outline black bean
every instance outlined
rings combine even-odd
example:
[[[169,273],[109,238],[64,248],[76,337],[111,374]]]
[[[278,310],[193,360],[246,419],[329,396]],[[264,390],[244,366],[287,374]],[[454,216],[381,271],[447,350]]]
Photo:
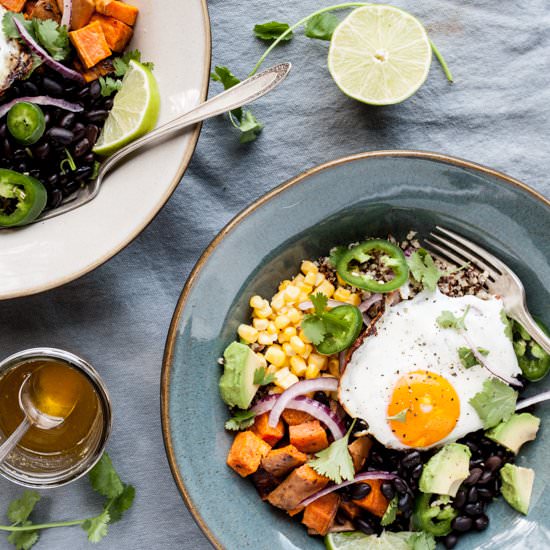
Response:
[[[350,495],[353,500],[360,500],[364,498],[369,495],[372,489],[371,485],[367,483],[359,483],[355,485],[350,491]]]
[[[88,139],[84,137],[76,143],[73,149],[73,153],[75,157],[80,157],[84,155],[89,152],[91,148],[91,144]]]
[[[462,482],[466,485],[475,485],[483,473],[483,470],[480,468],[473,468],[470,472],[469,476]]]
[[[493,496],[493,492],[490,489],[483,487],[477,489],[478,496],[481,498],[486,499],[492,499],[494,495]]]
[[[485,462],[485,467],[488,471],[492,472],[499,469],[501,467],[502,463],[502,458],[498,456],[490,456]]]
[[[28,171],[28,167],[26,163],[27,162],[22,162],[18,164],[17,164],[15,168],[16,171],[23,173]]]
[[[339,509],[335,517],[335,520],[337,524],[341,525],[347,522],[348,520],[347,516],[345,514],[342,510]]]
[[[18,149],[12,154],[13,159],[20,161],[21,160],[26,159],[27,155],[27,154],[24,149]]]
[[[478,485],[479,484],[483,485],[489,482],[493,477],[493,473],[490,471],[485,471],[482,475],[478,481]]]
[[[94,169],[90,166],[80,166],[74,173],[75,179],[80,181],[89,179],[92,174],[93,170]]]
[[[95,157],[93,153],[89,153],[83,157],[82,161],[87,164],[93,164],[95,160]]]
[[[477,502],[478,498],[478,492],[475,486],[472,486],[468,492],[468,494],[467,499],[468,503],[473,503]]]
[[[399,478],[395,478],[393,481],[393,484],[396,490],[399,494],[403,494],[406,493],[408,488],[406,484],[403,480]]]
[[[489,518],[484,514],[475,519],[474,523],[474,527],[477,531],[481,531],[485,530],[488,526],[489,522]]]
[[[51,78],[47,77],[43,77],[42,84],[44,89],[48,94],[58,96],[64,96],[64,91],[63,87],[57,82]]]
[[[73,180],[73,181],[68,182],[65,186],[64,191],[66,196],[70,195],[75,192],[80,188],[80,186],[79,182]]]
[[[451,525],[454,530],[461,532],[465,532],[469,531],[472,527],[473,521],[470,517],[464,516],[458,516],[453,520]]]
[[[412,470],[411,475],[413,479],[414,480],[415,480],[419,479],[422,473],[423,469],[423,464],[419,464]]]
[[[454,548],[458,542],[458,538],[456,534],[452,533],[450,533],[443,539],[443,543],[445,547],[445,548],[449,550]]]
[[[59,126],[66,129],[70,129],[73,125],[75,123],[76,117],[75,113],[69,112],[60,118],[59,122]]]
[[[475,443],[471,441],[468,441],[464,443],[467,445],[471,452],[473,454],[477,452],[479,448],[478,447]]]
[[[90,143],[94,145],[97,140],[97,138],[99,134],[99,128],[95,125],[88,125],[86,128],[86,136]]]
[[[44,160],[48,155],[50,151],[50,146],[48,142],[42,142],[34,147],[32,151],[33,151],[33,155],[37,158],[41,160]]]
[[[91,122],[96,124],[104,122],[104,121],[107,117],[108,113],[108,111],[101,109],[96,109],[98,110],[93,110],[86,113],[85,115],[87,119]]]
[[[27,81],[22,83],[22,93],[26,94],[27,95],[34,96],[39,95],[39,90],[36,85],[29,81]]]
[[[5,159],[10,158],[12,155],[12,147],[10,142],[9,139],[5,138],[2,143],[2,154]]]
[[[105,100],[103,105],[105,109],[110,111],[112,108],[114,103],[114,99],[110,98],[109,98]]]
[[[69,145],[74,139],[74,134],[72,131],[57,127],[52,127],[47,131],[47,135],[53,140],[63,145]]]
[[[328,406],[329,404],[329,399],[327,395],[323,392],[321,391],[317,391],[314,395],[314,399],[323,404],[324,404]]]
[[[413,497],[408,493],[404,493],[398,500],[398,508],[401,510],[408,510],[412,509],[413,501]]]
[[[370,521],[360,518],[355,519],[355,524],[357,528],[366,534],[374,534],[376,530]]]
[[[460,489],[457,493],[454,499],[453,503],[453,507],[457,509],[461,509],[465,504],[467,499],[466,491],[464,489]]]
[[[472,503],[468,504],[464,507],[464,511],[468,516],[472,516],[474,517],[478,516],[484,512],[484,504],[481,502],[477,502],[472,504]]]
[[[4,123],[0,125],[0,139],[6,138],[8,134],[7,125],[8,124]]]
[[[383,482],[381,486],[381,491],[384,496],[389,500],[393,499],[395,495],[395,490],[391,482]]]
[[[57,184],[59,179],[59,175],[57,174],[53,174],[47,178],[47,182],[50,186],[55,187]]]
[[[100,83],[96,80],[91,83],[90,88],[90,94],[92,98],[97,99],[101,97],[101,88]]]
[[[49,194],[49,206],[52,208],[58,207],[63,198],[63,196],[62,192],[58,189],[53,189]]]
[[[478,459],[474,460],[470,460],[470,469],[473,469],[478,467],[483,466],[484,462],[483,459]]]
[[[421,460],[421,456],[419,452],[417,451],[413,451],[405,456],[401,461],[402,465],[406,468],[412,468],[420,464]]]

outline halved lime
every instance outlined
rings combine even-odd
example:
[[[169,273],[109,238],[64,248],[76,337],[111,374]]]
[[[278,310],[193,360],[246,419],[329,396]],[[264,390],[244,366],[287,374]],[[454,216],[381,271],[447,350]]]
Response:
[[[407,542],[412,533],[406,532],[396,533],[385,531],[379,536],[375,535],[367,535],[358,531],[353,532],[331,533],[325,537],[325,542],[327,550],[409,550],[410,546]]]
[[[132,60],[122,82],[122,87],[115,96],[113,105],[93,151],[100,155],[110,155],[123,146],[152,130],[157,122],[160,105],[160,97],[157,83],[150,69],[138,62]]]
[[[346,95],[365,103],[375,105],[386,105],[398,103],[413,95],[424,82],[428,74],[432,57],[431,45],[427,34],[421,23],[411,15],[395,7],[384,5],[370,5],[353,10],[341,23],[334,32],[331,42],[328,57],[328,68],[337,85]]]

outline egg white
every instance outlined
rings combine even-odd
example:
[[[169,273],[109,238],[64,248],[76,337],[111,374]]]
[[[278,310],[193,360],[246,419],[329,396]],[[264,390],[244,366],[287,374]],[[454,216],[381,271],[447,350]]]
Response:
[[[445,378],[454,388],[460,399],[460,412],[458,420],[451,433],[431,447],[456,440],[483,427],[478,415],[468,400],[482,389],[483,382],[493,376],[485,367],[477,365],[467,369],[462,366],[458,354],[458,348],[468,346],[464,338],[456,330],[441,328],[435,319],[446,309],[460,318],[469,304],[470,308],[465,320],[468,336],[475,345],[489,351],[486,360],[492,369],[499,374],[511,377],[521,373],[511,340],[505,335],[501,313],[503,309],[501,300],[495,297],[485,300],[473,296],[449,297],[437,291],[433,293],[425,291],[388,309],[376,325],[376,334],[369,336],[353,355],[340,381],[339,397],[342,405],[351,416],[363,419],[368,423],[370,433],[386,447],[397,449],[411,449],[394,436],[387,420],[387,410],[396,382],[407,372],[422,370],[434,372]]]

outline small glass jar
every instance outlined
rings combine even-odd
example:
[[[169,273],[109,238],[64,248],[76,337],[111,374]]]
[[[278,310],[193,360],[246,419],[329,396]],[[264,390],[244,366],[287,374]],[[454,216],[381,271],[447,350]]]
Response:
[[[89,426],[71,442],[70,448],[48,449],[48,451],[38,451],[30,449],[23,444],[18,445],[0,466],[0,475],[13,482],[27,487],[40,489],[58,487],[71,482],[86,474],[101,457],[111,430],[112,414],[110,399],[106,387],[95,369],[83,359],[67,351],[51,348],[35,348],[19,352],[0,362],[0,382],[7,377],[23,376],[38,365],[49,362],[61,363],[78,371],[90,384],[94,394],[97,398],[97,405],[89,419]],[[0,420],[0,444],[10,435],[3,433],[2,426],[7,423]],[[44,430],[44,440],[49,436]],[[9,417],[2,419],[9,422]],[[14,369],[24,369],[19,372]]]

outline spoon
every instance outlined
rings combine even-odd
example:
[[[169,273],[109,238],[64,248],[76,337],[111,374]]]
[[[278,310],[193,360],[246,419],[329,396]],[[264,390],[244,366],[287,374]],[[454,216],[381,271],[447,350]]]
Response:
[[[23,420],[11,435],[0,446],[0,465],[10,453],[17,445],[31,426],[46,430],[52,429],[63,423],[65,419],[72,411],[77,402],[75,401],[63,411],[64,416],[52,416],[41,411],[36,405],[33,400],[30,389],[30,381],[33,375],[27,375],[20,388],[18,396],[19,405],[25,416]]]
[[[291,63],[281,63],[258,74],[252,76],[235,86],[199,105],[190,111],[163,125],[142,137],[130,143],[103,161],[99,169],[97,178],[92,182],[68,197],[56,208],[46,211],[30,224],[39,222],[73,210],[89,202],[97,196],[104,178],[108,172],[125,158],[139,149],[148,145],[159,142],[165,138],[174,134],[187,127],[250,103],[261,97],[279,85],[287,76],[291,68]]]

